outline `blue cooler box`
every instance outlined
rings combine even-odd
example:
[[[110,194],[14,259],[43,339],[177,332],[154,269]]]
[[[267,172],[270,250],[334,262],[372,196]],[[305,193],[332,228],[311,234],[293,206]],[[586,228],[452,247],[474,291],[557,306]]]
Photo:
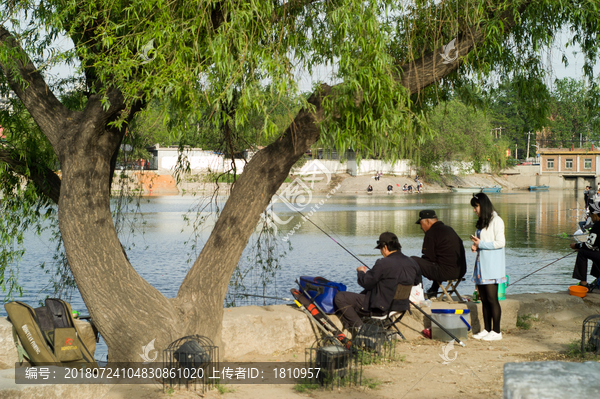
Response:
[[[338,291],[346,291],[346,287],[344,284],[333,282],[321,277],[300,276],[300,285],[321,308],[327,314],[333,314],[337,310],[334,303],[334,298]]]

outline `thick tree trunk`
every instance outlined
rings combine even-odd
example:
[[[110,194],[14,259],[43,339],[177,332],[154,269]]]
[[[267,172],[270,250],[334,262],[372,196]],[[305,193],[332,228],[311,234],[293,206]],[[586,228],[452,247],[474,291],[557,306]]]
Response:
[[[319,137],[318,122],[323,113],[322,99],[333,91],[325,85],[309,99],[315,110],[303,109],[279,140],[258,153],[246,166],[244,172],[236,183],[216,225],[200,255],[186,276],[175,299],[167,299],[136,272],[126,258],[115,230],[110,209],[110,188],[111,164],[123,134],[107,128],[107,124],[120,110],[120,93],[110,93],[110,110],[103,110],[98,98],[90,97],[86,110],[80,113],[69,111],[56,99],[30,61],[24,56],[25,62],[19,65],[21,77],[28,83],[25,87],[13,78],[11,69],[0,64],[13,89],[21,99],[53,146],[59,157],[62,169],[59,201],[59,221],[68,261],[82,296],[99,330],[109,347],[111,361],[141,361],[142,347],[154,340],[154,347],[160,351],[173,341],[186,335],[201,333],[219,343],[224,300],[231,275],[263,211],[287,176],[292,166]],[[457,68],[461,59],[450,65],[437,62],[438,52],[432,52],[405,67],[402,82],[413,94]],[[482,36],[475,34],[459,42],[459,55],[463,56],[482,40]],[[0,25],[0,43],[17,48],[14,39]]]
[[[184,280],[178,294],[177,299],[185,308],[190,330],[199,329],[208,316],[212,328],[208,336],[219,339],[220,334],[224,300],[230,278],[240,258],[249,238],[256,227],[261,214],[286,178],[292,166],[319,137],[319,130],[316,123],[323,114],[322,99],[332,91],[329,86],[323,85],[320,91],[309,97],[309,102],[315,107],[313,112],[303,108],[279,140],[257,153],[245,167],[244,171],[235,184],[230,196],[203,250]]]
[[[70,266],[79,290],[94,321],[109,348],[111,361],[141,361],[142,347],[155,338],[157,347],[163,347],[180,335],[181,323],[172,301],[167,299],[136,272],[126,258],[115,230],[110,208],[109,178],[110,174],[110,159],[121,138],[117,135],[105,130],[105,124],[97,120],[104,115],[96,98],[91,100],[79,123],[74,123],[64,137],[70,137],[57,148],[62,168],[62,183],[59,202],[59,224]]]

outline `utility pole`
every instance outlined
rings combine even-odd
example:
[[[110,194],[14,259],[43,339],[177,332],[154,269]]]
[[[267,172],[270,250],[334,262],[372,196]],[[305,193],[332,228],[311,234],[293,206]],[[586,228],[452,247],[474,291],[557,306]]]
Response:
[[[527,134],[528,139],[527,144],[527,152],[526,161],[527,161],[529,157],[530,141],[530,137],[531,133],[529,130]]]
[[[517,148],[517,144],[515,144],[515,160],[519,159],[518,158]]]

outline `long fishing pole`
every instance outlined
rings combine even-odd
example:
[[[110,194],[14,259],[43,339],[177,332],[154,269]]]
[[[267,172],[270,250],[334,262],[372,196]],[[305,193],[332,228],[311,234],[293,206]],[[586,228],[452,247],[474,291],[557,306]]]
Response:
[[[413,302],[409,300],[410,304],[426,316],[431,322],[435,324],[458,343],[465,348],[465,344],[458,338],[433,318],[429,315]],[[347,252],[351,255],[357,260],[364,266],[368,269],[370,269],[364,262],[357,257],[350,251],[340,244],[322,229],[313,222],[308,218],[304,217],[304,216],[300,211],[296,211],[299,213],[307,220],[311,222],[312,224],[329,237]]]
[[[364,266],[370,269],[369,267],[350,251],[341,244],[335,240],[335,239],[316,224],[308,217],[306,217],[303,213],[298,210],[296,210],[302,217],[304,219],[308,221],[326,235],[331,239],[338,245],[347,252]]]
[[[294,299],[288,298],[284,298],[269,296],[260,295],[246,294],[239,294],[237,295],[256,297],[270,299],[274,299],[286,301],[295,301]]]
[[[533,272],[514,282],[507,285],[507,287],[514,285],[518,282],[523,280],[528,277],[549,266],[565,258],[574,254],[575,253],[577,253],[577,251],[574,251],[570,253],[538,269]]]

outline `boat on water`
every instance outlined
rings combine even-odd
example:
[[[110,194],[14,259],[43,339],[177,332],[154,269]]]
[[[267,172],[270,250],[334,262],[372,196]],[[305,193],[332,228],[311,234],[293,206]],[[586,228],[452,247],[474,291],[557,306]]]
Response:
[[[478,193],[482,192],[482,187],[451,187],[451,191],[457,193]]]
[[[499,186],[495,186],[491,187],[483,187],[481,192],[486,193],[500,193],[501,191],[501,187]]]
[[[549,187],[550,186],[545,185],[541,185],[539,186],[529,186],[529,191],[548,191]]]

